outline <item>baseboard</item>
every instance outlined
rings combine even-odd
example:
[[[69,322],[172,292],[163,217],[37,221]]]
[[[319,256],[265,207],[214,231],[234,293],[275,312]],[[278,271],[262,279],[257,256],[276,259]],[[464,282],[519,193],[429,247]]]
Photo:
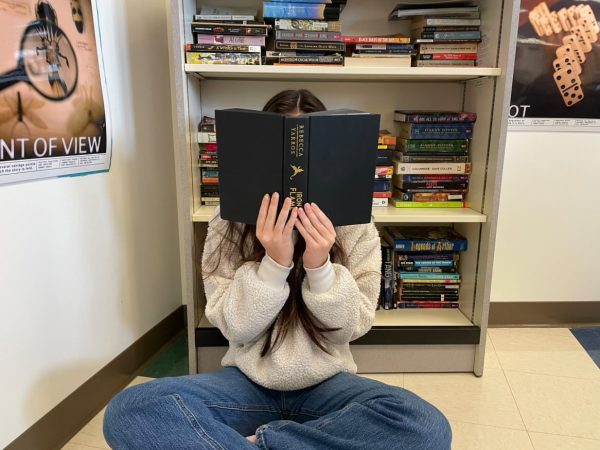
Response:
[[[579,326],[600,324],[600,301],[594,302],[571,301],[573,302],[490,302],[489,317],[489,327],[514,326],[543,326],[547,325],[554,326]]]
[[[60,449],[88,422],[104,407],[109,400],[131,382],[166,343],[170,341],[186,328],[186,305],[182,305],[136,341],[28,429],[4,449],[7,450],[47,450]]]

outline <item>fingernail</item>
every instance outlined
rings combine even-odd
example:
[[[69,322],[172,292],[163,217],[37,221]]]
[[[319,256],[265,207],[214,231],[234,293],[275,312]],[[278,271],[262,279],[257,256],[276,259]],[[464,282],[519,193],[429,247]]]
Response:
[[[311,206],[316,207],[317,207],[316,203],[313,202],[311,205]]]
[[[268,193],[264,195],[263,199],[265,199],[269,197],[269,194]]]

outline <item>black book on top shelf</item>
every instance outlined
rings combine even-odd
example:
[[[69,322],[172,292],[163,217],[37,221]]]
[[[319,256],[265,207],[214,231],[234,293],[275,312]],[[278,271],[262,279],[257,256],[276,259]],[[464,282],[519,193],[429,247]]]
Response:
[[[314,202],[320,207],[336,226],[370,222],[373,186],[373,174],[375,170],[380,116],[356,110],[335,110],[291,116],[277,113],[239,109],[216,110],[217,138],[219,145],[219,179],[222,219],[255,225],[262,198],[267,193],[279,192],[280,196],[280,208],[285,196],[291,196],[294,206],[300,206],[307,202]]]

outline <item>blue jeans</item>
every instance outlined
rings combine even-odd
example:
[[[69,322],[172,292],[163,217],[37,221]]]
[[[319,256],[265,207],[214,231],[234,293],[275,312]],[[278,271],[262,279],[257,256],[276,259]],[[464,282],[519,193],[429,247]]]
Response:
[[[421,449],[442,450],[450,448],[451,430],[447,420],[439,410],[416,395],[402,388],[396,387],[348,373],[340,373],[314,386],[294,391],[278,391],[265,388],[253,382],[236,367],[227,367],[212,373],[162,378],[125,389],[109,401],[104,418],[104,437],[113,450],[253,449],[294,450],[334,450]],[[256,445],[244,438],[255,434],[257,438]]]

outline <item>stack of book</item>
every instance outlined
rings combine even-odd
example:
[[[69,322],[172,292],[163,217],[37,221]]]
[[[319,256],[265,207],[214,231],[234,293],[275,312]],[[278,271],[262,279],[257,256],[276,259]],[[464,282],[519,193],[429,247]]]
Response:
[[[417,48],[417,53],[412,64],[418,67],[441,66],[475,66],[477,62],[477,47],[481,39],[479,7],[470,1],[445,1],[447,2],[408,5],[404,4],[399,5],[390,13],[389,20],[411,19],[411,35]]]
[[[394,168],[392,205],[396,207],[423,208],[464,208],[469,206],[466,197],[468,191],[471,168],[469,157],[469,146],[477,114],[466,112],[435,111],[395,111],[395,120],[399,125],[397,149],[394,153]]]
[[[275,30],[268,43],[265,58],[265,63],[271,65],[333,65],[342,66],[344,61],[345,45],[342,41],[341,28],[339,18],[341,12],[346,4],[346,0],[312,0],[308,1],[296,0],[273,0],[263,2],[263,18],[273,26]]]
[[[468,246],[466,238],[449,227],[384,227],[383,235],[390,247],[393,264],[393,286],[392,291],[395,295],[395,301],[391,307],[402,308],[458,308],[461,279],[459,271],[459,252],[466,251]],[[382,297],[387,298],[388,293]],[[383,273],[385,279],[387,273]],[[387,257],[387,253],[382,254]]]
[[[207,206],[218,206],[220,201],[219,186],[219,176],[216,133],[215,122],[213,117],[204,116],[198,127],[199,162],[201,181],[200,193],[201,197],[201,204]]]
[[[342,40],[347,45],[346,52],[345,65],[355,67],[411,67],[411,57],[415,54],[414,45],[410,43],[410,37],[400,34],[385,36],[343,36]]]
[[[186,64],[223,64],[246,65],[260,65],[262,61],[262,49],[265,45],[270,26],[261,21],[257,21],[257,10],[250,8],[230,7],[200,6],[198,13],[194,16],[194,20],[191,24],[191,29],[195,42],[186,44]]]
[[[392,195],[392,188],[393,164],[392,155],[393,151],[396,147],[397,138],[387,130],[380,130],[378,140],[378,147],[374,188],[373,197],[373,207],[387,207],[389,203],[389,199]]]

